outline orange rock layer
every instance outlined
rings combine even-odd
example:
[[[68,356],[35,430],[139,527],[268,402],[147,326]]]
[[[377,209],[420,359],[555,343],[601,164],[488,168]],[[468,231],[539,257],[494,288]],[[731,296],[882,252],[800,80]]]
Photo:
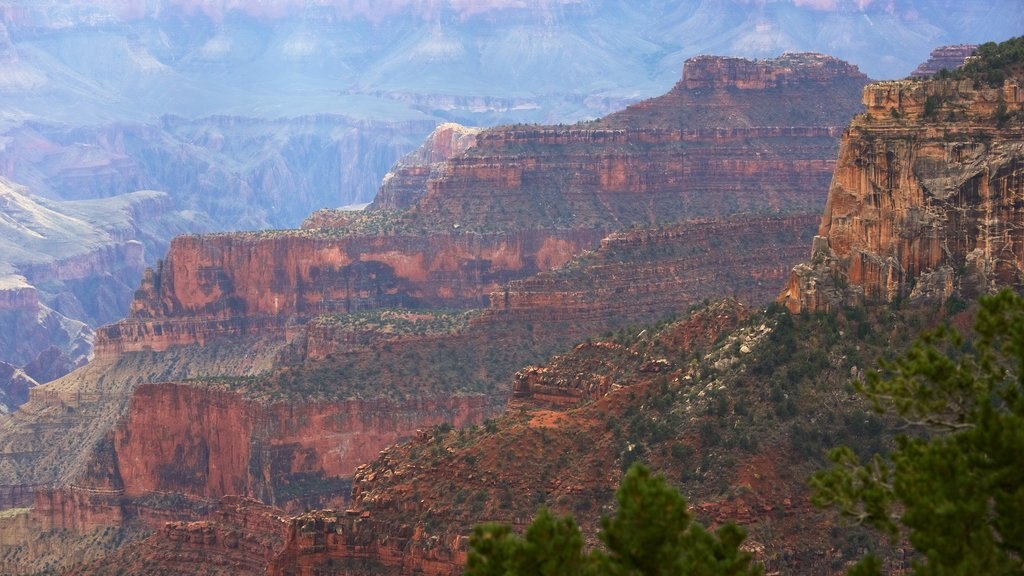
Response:
[[[1019,199],[1024,192],[1024,94],[1012,79],[999,89],[975,89],[972,81],[887,82],[869,85],[864,91],[865,115],[859,116],[843,136],[839,158],[818,235],[813,242],[811,263],[796,267],[780,298],[793,310],[824,310],[859,301],[890,302],[904,298],[942,300],[954,295],[971,298],[1000,286],[1019,285],[1024,275],[1024,214]]]
[[[418,236],[347,236],[315,230],[265,234],[190,236],[175,238],[167,258],[155,271],[147,272],[127,320],[98,330],[96,348],[99,356],[145,349],[164,350],[173,345],[203,343],[214,337],[283,333],[287,322],[300,322],[319,314],[352,312],[387,307],[461,308],[486,306],[488,294],[505,282],[558,266],[598,240],[600,232],[591,230],[479,234],[456,231]]]
[[[385,399],[267,405],[243,399],[239,394],[184,385],[163,384],[141,386],[134,392],[127,420],[117,427],[94,455],[85,474],[75,485],[36,492],[33,512],[46,527],[83,530],[141,520],[146,524],[190,517],[188,510],[165,517],[145,506],[146,501],[179,494],[193,500],[212,501],[230,495],[254,498],[295,513],[305,507],[342,504],[346,498],[343,479],[350,477],[358,465],[373,458],[381,449],[413,435],[420,427],[447,422],[462,426],[478,422],[495,413],[502,402],[481,395],[395,401]]]

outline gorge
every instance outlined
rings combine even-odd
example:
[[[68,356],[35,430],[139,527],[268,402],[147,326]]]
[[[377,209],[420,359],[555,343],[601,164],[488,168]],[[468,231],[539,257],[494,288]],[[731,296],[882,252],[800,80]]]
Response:
[[[287,513],[348,503],[347,487],[358,465],[395,441],[416,437],[426,425],[477,425],[505,408],[514,372],[588,337],[665,317],[728,290],[749,303],[767,302],[808,241],[830,175],[839,131],[857,107],[857,93],[868,80],[850,65],[819,55],[790,55],[749,67],[743,60],[703,58],[688,62],[682,81],[667,95],[578,127],[494,128],[474,135],[444,127],[428,141],[437,153],[414,153],[385,181],[380,203],[363,213],[317,211],[299,230],[183,236],[172,242],[167,257],[145,275],[127,319],[98,330],[96,359],[86,367],[31,392],[28,402],[2,426],[0,472],[10,519],[3,559],[11,569],[93,561],[105,554],[103,546],[86,545],[111,530],[130,541],[169,521],[180,522],[167,542],[213,544],[220,528],[189,524],[230,513],[217,502],[226,497],[254,498]],[[81,543],[59,559],[38,553],[49,536]],[[823,96],[830,102],[811,116],[801,113],[803,104]],[[793,107],[769,112],[760,103],[781,96]],[[261,506],[240,505],[255,515]]]

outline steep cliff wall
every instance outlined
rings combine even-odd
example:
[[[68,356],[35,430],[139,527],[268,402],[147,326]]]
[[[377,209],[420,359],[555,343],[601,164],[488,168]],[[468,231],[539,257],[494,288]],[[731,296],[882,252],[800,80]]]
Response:
[[[444,169],[445,162],[452,157],[460,154],[476,144],[476,136],[481,130],[461,126],[457,124],[447,123],[439,126],[418,149],[402,157],[384,177],[370,209],[389,210],[405,209],[417,202],[425,191],[428,180],[439,176]]]
[[[342,313],[389,307],[451,308],[485,306],[488,294],[507,281],[556,267],[601,238],[596,230],[476,234],[458,230],[417,235],[347,235],[325,230],[308,229],[290,232],[178,237],[173,243],[166,261],[145,276],[128,319],[98,331],[96,350],[99,355],[149,348],[161,351],[169,346],[205,341],[214,336],[283,331],[285,322],[326,313]]]
[[[839,78],[860,76],[857,67],[826,55],[811,53],[788,53],[778,58],[758,60],[713,56],[697,56],[686,61],[682,83],[686,90],[695,90],[721,88],[733,88],[743,90],[762,90],[808,83],[830,84]]]
[[[71,485],[36,492],[32,513],[44,527],[83,530],[129,522],[158,525],[169,513],[171,518],[195,517],[187,510],[163,511],[158,499],[178,496],[208,502],[230,495],[255,498],[293,513],[308,508],[343,504],[347,499],[345,479],[350,478],[358,465],[376,456],[380,449],[412,436],[420,427],[447,422],[459,426],[477,423],[496,412],[503,400],[480,395],[417,399],[411,402],[389,401],[385,399],[267,405],[249,400],[236,393],[180,384],[160,384],[141,386],[132,393],[125,420],[94,448],[87,468]]]
[[[550,228],[597,227],[610,230],[697,217],[718,217],[741,212],[818,211],[834,165],[837,136],[859,107],[857,95],[868,79],[853,66],[826,56],[801,54],[763,61],[713,57],[690,59],[685,66],[685,78],[667,95],[648,100],[597,121],[559,127],[509,126],[487,130],[477,135],[477,145],[454,157],[426,181],[426,192],[407,218],[414,222],[425,220],[476,230],[496,230],[520,223]]]
[[[348,312],[386,307],[481,307],[502,284],[556,267],[613,230],[704,217],[724,217],[739,213],[817,213],[831,171],[838,132],[857,106],[856,93],[866,80],[853,66],[819,55],[795,55],[748,65],[743,60],[706,58],[687,63],[689,74],[710,79],[691,89],[683,81],[669,95],[640,104],[599,122],[572,127],[500,127],[474,135],[454,126],[443,127],[384,184],[378,209],[365,214],[318,212],[299,231],[186,237],[175,240],[165,261],[144,279],[128,320],[98,333],[97,350],[101,354],[206,341],[213,336],[282,329],[284,323],[323,313]],[[709,80],[723,76],[763,79],[734,93],[737,85]],[[826,102],[807,115],[805,101]],[[409,205],[404,211],[383,210]]]
[[[781,297],[792,310],[824,310],[845,302],[889,302],[904,298],[942,300],[954,295],[970,298],[1000,286],[1019,285],[1024,277],[1024,217],[1017,202],[1024,189],[1024,94],[1013,79],[998,88],[975,88],[973,80],[938,80],[923,82],[888,82],[869,85],[864,91],[865,114],[857,117],[843,137],[836,171],[809,264],[797,267]]]
[[[480,322],[522,321],[540,323],[562,321],[579,328],[577,336],[583,338],[593,331],[592,325],[608,324],[608,319],[618,316],[632,318],[631,322],[657,320],[687,304],[725,295],[733,296],[745,303],[755,305],[769,300],[777,291],[777,286],[787,278],[790,268],[785,262],[799,261],[812,234],[817,217],[809,214],[789,217],[735,217],[719,221],[690,222],[652,230],[636,230],[614,234],[602,240],[599,248],[581,256],[562,267],[524,280],[511,282],[502,290],[491,295],[489,309]]]

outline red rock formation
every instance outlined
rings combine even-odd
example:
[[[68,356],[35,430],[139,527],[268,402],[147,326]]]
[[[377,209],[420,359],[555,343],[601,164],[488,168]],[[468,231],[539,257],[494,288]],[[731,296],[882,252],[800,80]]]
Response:
[[[784,262],[798,260],[818,218],[812,214],[786,217],[735,217],[727,220],[693,222],[652,230],[636,230],[614,234],[602,240],[599,248],[554,271],[542,273],[528,279],[509,283],[504,290],[490,295],[491,307],[481,322],[498,322],[512,319],[534,322],[566,322],[579,327],[578,338],[586,338],[589,324],[606,323],[608,318],[622,316],[638,321],[654,321],[679,308],[679,302],[694,302],[729,294],[748,304],[762,303],[776,293],[778,284],[787,278],[790,269]]]
[[[1019,285],[1024,273],[1024,236],[1019,225],[1024,219],[1016,200],[1024,190],[1024,128],[1019,111],[1024,110],[1024,94],[1011,79],[1001,89],[975,88],[973,80],[939,80],[924,82],[889,82],[873,84],[864,89],[865,114],[859,116],[845,133],[825,212],[812,248],[811,263],[796,267],[780,298],[793,310],[827,310],[842,302],[873,301],[888,302],[902,298],[942,300],[954,294],[971,297],[999,286]]]
[[[72,569],[67,574],[93,575],[127,573],[140,574],[147,573],[213,575],[261,574],[283,547],[287,524],[279,510],[248,499],[228,497],[219,501],[215,509],[203,520],[166,522],[150,536],[140,543],[132,544],[109,556]]]
[[[588,128],[497,128],[476,135],[476,145],[460,153],[473,136],[452,126],[441,129],[396,175],[400,190],[383,185],[380,206],[407,204],[420,193],[424,196],[405,212],[391,216],[317,213],[301,231],[262,234],[193,236],[176,239],[163,265],[145,278],[128,320],[98,333],[97,352],[103,354],[207,341],[212,336],[250,333],[255,329],[281,332],[284,322],[320,314],[386,307],[457,307],[486,305],[488,295],[506,282],[558,266],[611,231],[632,226],[744,212],[817,212],[832,168],[836,136],[857,104],[853,90],[866,80],[853,66],[820,55],[794,55],[748,65],[736,59],[698,59],[687,64],[695,79],[737,75],[739,67],[773,80],[746,87],[741,98],[717,82],[691,89],[682,81],[669,95],[632,107]],[[825,105],[806,115],[804,102],[825,92]],[[774,101],[777,110],[768,114],[758,100]]]
[[[382,399],[267,405],[244,399],[240,394],[183,385],[162,384],[141,386],[134,392],[127,418],[94,455],[87,472],[75,485],[36,493],[34,510],[44,525],[66,529],[88,530],[97,526],[119,525],[130,519],[153,522],[152,514],[136,504],[155,495],[181,494],[207,501],[230,495],[250,496],[294,512],[311,505],[341,504],[346,498],[341,479],[350,477],[358,465],[376,456],[380,449],[412,436],[420,427],[447,422],[462,426],[478,422],[495,413],[503,401],[482,396],[460,396],[399,402]]]
[[[700,56],[688,59],[684,66],[683,84],[687,90],[696,90],[732,87],[742,90],[763,90],[807,82],[826,84],[833,82],[838,78],[860,75],[857,67],[825,55],[812,53],[788,53],[778,58],[763,60],[750,60],[742,58],[711,56]]]
[[[923,62],[910,73],[909,77],[913,79],[928,79],[943,70],[951,71],[961,66],[977,50],[978,46],[973,44],[961,44],[940,47],[932,50],[927,61]]]
[[[403,213],[320,214],[299,231],[179,237],[166,259],[144,279],[128,319],[98,334],[98,363],[33,393],[24,413],[0,427],[0,478],[8,479],[12,501],[30,485],[46,484],[34,501],[45,526],[80,529],[112,522],[152,526],[159,521],[203,518],[198,510],[171,511],[151,500],[177,496],[199,504],[233,492],[293,509],[343,496],[338,484],[359,461],[429,423],[477,421],[507,401],[497,385],[510,382],[512,371],[586,336],[679,311],[724,286],[754,299],[790,266],[791,247],[806,243],[807,209],[815,211],[830,167],[844,100],[803,124],[793,124],[801,94],[808,98],[824,84],[796,80],[782,83],[790,105],[778,116],[748,115],[710,129],[679,107],[686,102],[710,102],[715,114],[760,108],[721,88],[698,94],[679,86],[671,96],[633,108],[592,128],[498,129],[478,136],[478,144],[431,172],[423,198]],[[456,335],[427,336],[417,342],[305,324],[319,315],[359,312],[380,308],[482,307],[493,306]],[[410,554],[405,545],[421,538],[390,518],[378,523],[361,515],[324,558],[390,557],[431,574],[461,563],[459,539]],[[190,550],[219,546],[218,528],[183,527]],[[599,250],[573,267],[501,290],[509,282],[556,268],[590,246]],[[598,245],[610,230],[664,222],[663,229],[617,235]],[[823,90],[841,93],[864,78],[850,74]],[[432,362],[424,376],[406,368],[422,356]],[[301,529],[288,538],[300,549],[309,542]],[[698,216],[719,217],[676,227],[674,221]],[[744,212],[794,215],[735,217]],[[412,498],[416,491],[403,491],[388,498]],[[665,129],[650,126],[675,114]],[[314,389],[325,382],[329,395]],[[622,128],[633,117],[637,127]]]
[[[513,384],[513,396],[509,409],[550,409],[564,411],[602,398],[613,391],[634,383],[616,378],[616,374],[628,366],[641,375],[668,374],[677,367],[666,358],[649,358],[635,350],[616,342],[598,341],[580,344],[570,353],[557,356],[543,366],[531,366],[517,372]],[[749,313],[742,305],[732,302],[702,312],[686,319],[669,332],[659,336],[660,343],[670,349],[691,350],[702,343],[711,342],[736,326],[737,322],[747,317]]]
[[[168,346],[204,342],[215,336],[283,332],[285,321],[328,313],[338,313],[386,307],[422,307],[447,308],[485,305],[489,293],[506,281],[555,267],[598,239],[596,230],[552,231],[548,233],[480,234],[455,231],[417,236],[348,236],[315,230],[292,232],[239,235],[186,236],[175,239],[169,254],[155,272],[146,273],[128,319],[98,331],[96,350],[101,355],[142,349],[165,350]]]
[[[740,212],[819,210],[834,165],[835,139],[859,106],[856,95],[868,80],[854,67],[826,56],[799,54],[763,61],[708,57],[687,60],[684,79],[665,96],[645,101],[597,121],[566,127],[507,126],[486,130],[477,136],[477,145],[445,162],[445,167],[427,180],[425,193],[408,218],[414,221],[427,220],[474,230],[495,230],[517,222],[546,228],[600,227],[607,231],[697,217],[719,217]]]
[[[476,143],[476,137],[480,130],[461,126],[457,124],[447,123],[440,126],[429,136],[421,147],[402,158],[384,177],[371,209],[386,210],[404,209],[416,203],[425,191],[427,182],[431,178],[438,177],[444,169],[447,160],[464,152]]]

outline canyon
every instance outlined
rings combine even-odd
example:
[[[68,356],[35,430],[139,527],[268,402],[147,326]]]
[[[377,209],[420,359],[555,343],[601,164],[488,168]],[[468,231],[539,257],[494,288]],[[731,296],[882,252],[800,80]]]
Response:
[[[499,521],[521,531],[538,505],[573,515],[586,534],[596,534],[598,518],[609,509],[617,471],[639,458],[666,474],[688,497],[695,515],[711,526],[734,520],[748,529],[747,549],[771,572],[818,573],[841,569],[873,544],[870,536],[811,507],[804,479],[826,448],[838,441],[877,452],[884,423],[850,390],[849,379],[863,373],[863,363],[906,341],[917,328],[940,322],[937,310],[950,309],[948,319],[963,323],[949,299],[967,300],[1005,286],[1019,287],[1019,216],[1012,207],[1024,189],[1020,162],[1023,113],[1015,76],[999,86],[979,87],[974,79],[870,84],[863,92],[865,109],[844,133],[836,172],[809,262],[796,267],[775,308],[754,313],[728,300],[698,307],[679,321],[618,332],[577,345],[572,351],[516,372],[509,409],[488,426],[456,430],[435,427],[401,446],[391,447],[357,472],[348,510],[295,518],[282,552],[271,562],[271,574],[311,574],[321,572],[460,574],[465,563],[468,533],[481,521]],[[889,547],[883,569],[895,574],[907,567],[907,549]],[[567,273],[568,267],[510,285],[555,284],[543,278]],[[612,250],[617,241],[607,239],[601,248]],[[133,549],[161,546],[152,540]]]
[[[800,4],[757,8],[755,19],[746,3],[699,2],[640,10],[626,6],[564,2],[540,6],[500,2],[467,7],[459,3],[400,9],[393,3],[372,10],[343,1],[302,5],[287,0],[260,7],[161,0],[142,4],[55,0],[3,7],[0,28],[0,175],[47,200],[104,199],[148,189],[165,192],[179,217],[172,228],[144,243],[143,261],[152,266],[175,234],[294,227],[317,208],[369,203],[387,169],[437,125],[453,121],[471,125],[571,122],[602,116],[659,93],[677,79],[679,67],[690,53],[724,53],[763,57],[781,52],[821,49],[820,40],[794,32],[795,22],[815,21],[823,29],[870,39],[840,54],[876,77],[899,77],[937,43],[970,41],[961,31],[983,29],[994,35],[1014,33],[1021,8],[1014,0],[1000,0],[997,7],[954,4],[935,14],[911,7],[895,12],[869,5],[824,12]],[[126,315],[139,268],[114,267],[81,282],[31,286],[42,290],[43,311],[6,316],[3,323],[29,335],[34,354],[0,351],[0,361],[23,367],[27,356],[77,342],[69,367],[91,354],[88,332]],[[81,301],[94,283],[101,284],[103,316],[66,304],[66,298]],[[820,125],[819,120],[760,122],[756,126]],[[927,20],[940,35],[921,35],[917,28]],[[868,16],[888,21],[883,35]],[[1009,18],[991,19],[990,10],[1002,10]]]
[[[166,249],[165,239],[190,220],[190,216],[174,209],[166,194],[150,191],[142,191],[105,199],[60,201],[43,198],[6,181],[0,181],[0,201],[5,215],[0,226],[0,251],[5,257],[0,269],[0,359],[30,378],[17,386],[31,386],[52,380],[83,364],[91,357],[94,333],[91,327],[115,320],[122,316],[122,305],[132,297],[136,279],[143,273],[146,251]],[[5,412],[13,410],[26,398],[22,392],[3,402]],[[7,388],[4,380],[0,380],[0,388]]]
[[[260,512],[278,528],[272,543],[257,529],[251,537],[268,543],[257,555],[270,560],[256,568],[274,574],[461,574],[471,527],[484,520],[503,522],[521,530],[539,505],[573,515],[590,539],[609,505],[620,470],[641,459],[661,471],[686,494],[696,518],[712,526],[735,520],[748,530],[747,548],[770,572],[819,573],[840,569],[878,543],[875,537],[812,507],[804,480],[829,446],[844,442],[871,453],[882,449],[885,424],[849,386],[873,359],[908,342],[919,328],[940,321],[935,311],[1000,286],[1020,286],[1017,214],[1012,207],[1024,184],[1020,173],[1021,101],[1013,78],[997,87],[976,86],[974,79],[870,84],[862,90],[865,109],[844,133],[828,199],[812,248],[811,261],[795,267],[777,305],[756,311],[733,300],[697,304],[677,320],[611,330],[514,374],[508,407],[499,417],[461,428],[442,424],[421,431],[356,469],[346,508],[304,513],[283,521],[275,510]],[[565,318],[583,318],[612,302],[619,315],[632,305],[657,307],[679,269],[700,270],[701,239],[717,242],[727,237],[743,243],[742,217],[618,232],[603,239],[597,249],[493,293],[483,317],[548,321],[545,332]],[[225,536],[254,521],[237,519],[228,500],[206,521],[168,524],[160,531],[87,566],[99,574],[160,559],[167,570],[195,574],[192,558],[221,549]],[[885,553],[885,570],[905,571],[909,553],[901,547]],[[753,229],[770,230],[770,221],[748,216]],[[738,246],[713,252],[719,258],[736,257]],[[187,554],[177,561],[178,543],[188,541]],[[767,274],[777,281],[785,270]]]
[[[254,498],[285,516],[309,508],[346,506],[352,474],[381,449],[432,425],[472,426],[496,416],[510,400],[514,372],[596,334],[662,318],[728,290],[749,303],[767,302],[810,238],[836,151],[836,136],[857,106],[857,92],[868,80],[853,67],[818,55],[793,55],[761,64],[758,71],[777,79],[743,87],[728,82],[742,62],[701,58],[683,72],[722,77],[716,84],[688,89],[684,78],[668,96],[630,108],[603,123],[557,127],[502,127],[475,133],[444,126],[422,148],[397,165],[382,187],[381,205],[360,213],[320,209],[297,230],[179,236],[165,257],[145,273],[126,319],[96,331],[96,356],[89,365],[29,393],[29,400],[0,427],[2,493],[16,526],[36,526],[33,536],[12,537],[0,552],[6,565],[22,570],[54,563],[100,567],[107,548],[83,544],[61,559],[37,553],[50,536],[83,543],[114,527],[129,542],[156,528],[178,547],[224,542],[218,502],[227,497]],[[807,125],[771,124],[799,118],[798,105],[826,93],[831,103]],[[793,109],[761,117],[756,101],[785,94]],[[664,118],[674,118],[666,130],[654,127]]]

